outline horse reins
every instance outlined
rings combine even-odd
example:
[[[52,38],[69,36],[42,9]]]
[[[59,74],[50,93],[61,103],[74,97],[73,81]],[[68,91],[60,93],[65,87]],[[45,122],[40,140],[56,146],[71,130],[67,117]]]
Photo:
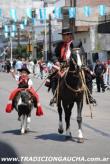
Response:
[[[73,89],[69,84],[68,86],[66,79],[68,71],[69,72],[74,73],[77,71],[71,71],[67,70],[64,80],[66,87],[72,91],[72,92],[76,93],[80,93],[84,91],[85,94],[87,98],[87,100],[89,104],[90,111],[91,115],[91,118],[93,118],[91,105],[89,100],[88,93],[88,91],[90,95],[90,92],[86,84],[85,75],[84,76],[84,72],[81,68],[81,72],[80,70],[79,74],[81,78],[82,83],[82,87],[78,89]]]
[[[92,112],[92,108],[89,100],[88,93],[91,94],[86,84],[85,75],[84,76],[84,71],[81,69],[80,75],[82,82],[84,90],[84,92],[86,96],[88,102],[91,115],[91,118],[93,118]]]
[[[65,84],[69,90],[70,89],[72,92],[77,93],[84,91],[83,84],[82,87],[78,89],[73,89],[71,86],[67,84],[66,77],[67,77],[68,72],[71,72],[68,70],[65,75],[64,82],[65,82]],[[74,74],[76,71],[73,71]],[[72,72],[72,71],[71,71]]]
[[[39,89],[40,91],[40,89],[46,81],[48,77],[46,77],[41,84],[36,90],[36,93]]]

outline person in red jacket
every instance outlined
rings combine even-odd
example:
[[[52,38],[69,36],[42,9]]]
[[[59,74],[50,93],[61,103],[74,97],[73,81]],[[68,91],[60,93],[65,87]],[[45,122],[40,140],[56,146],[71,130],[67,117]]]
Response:
[[[18,82],[18,88],[14,89],[11,93],[9,97],[9,102],[6,107],[6,109],[5,109],[7,113],[10,113],[13,109],[14,107],[13,102],[16,95],[17,97],[18,92],[19,92],[23,89],[27,89],[28,92],[33,96],[36,103],[36,105],[34,102],[34,106],[38,109],[36,109],[36,115],[41,116],[39,115],[43,115],[43,113],[41,105],[39,101],[39,97],[37,93],[32,86],[33,84],[32,80],[29,78],[29,74],[30,74],[29,70],[25,67],[26,68],[22,68],[18,70],[19,72],[19,74],[17,75],[13,72],[12,71],[12,75]]]

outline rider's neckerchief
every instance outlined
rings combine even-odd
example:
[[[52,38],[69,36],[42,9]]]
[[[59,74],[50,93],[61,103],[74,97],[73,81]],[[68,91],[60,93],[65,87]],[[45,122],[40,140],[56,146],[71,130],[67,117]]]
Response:
[[[28,88],[28,85],[29,77],[24,75],[21,75],[19,78],[18,87],[21,88]]]
[[[66,43],[68,42],[64,42],[61,48],[61,57],[64,61],[69,59],[70,57],[71,51],[70,50],[70,46],[71,42]]]

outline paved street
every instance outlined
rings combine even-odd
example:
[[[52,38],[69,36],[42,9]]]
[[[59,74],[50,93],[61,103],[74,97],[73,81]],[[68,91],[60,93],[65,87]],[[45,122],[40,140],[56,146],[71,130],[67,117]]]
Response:
[[[51,97],[51,93],[47,93],[47,88],[43,87],[39,89],[38,93],[39,93],[41,103],[45,114],[41,117],[35,117],[35,110],[33,110],[32,114],[31,131],[24,135],[20,135],[20,123],[17,119],[17,115],[16,110],[9,114],[5,112],[5,107],[8,100],[9,92],[17,86],[16,81],[12,78],[10,74],[2,73],[0,71],[0,153],[4,151],[4,147],[1,142],[9,143],[8,144],[13,147],[19,157],[44,157],[42,156],[49,157],[79,157],[83,159],[82,157],[87,158],[93,158],[100,157],[98,158],[110,157],[110,91],[103,93],[97,93],[94,90],[94,96],[97,100],[98,105],[93,110],[93,119],[89,118],[90,113],[88,105],[84,105],[83,112],[83,132],[85,140],[83,144],[80,144],[74,141],[65,141],[64,135],[59,135],[57,131],[58,127],[58,116],[57,112],[56,107],[49,107],[49,101]],[[77,137],[77,131],[78,133],[76,118],[76,106],[72,112],[71,125],[71,131],[73,137]],[[74,162],[63,162],[48,162],[50,161],[44,162],[23,162],[21,163],[30,163],[28,164],[35,163],[65,163],[63,164],[72,163],[76,163],[80,164],[80,161]],[[43,81],[33,78],[34,83],[34,87],[37,89]],[[110,158],[108,162],[82,162],[87,164],[92,163],[97,163],[110,164]],[[3,157],[7,157],[6,153]],[[5,163],[7,162],[2,162]]]

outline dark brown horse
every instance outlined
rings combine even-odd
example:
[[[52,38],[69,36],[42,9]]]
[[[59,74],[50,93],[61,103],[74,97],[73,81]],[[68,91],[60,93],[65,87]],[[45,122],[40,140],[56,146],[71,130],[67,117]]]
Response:
[[[81,71],[80,66],[78,66],[79,61],[77,54],[72,53],[71,56],[69,63],[69,67],[65,75],[61,80],[59,83],[58,94],[58,99],[57,103],[59,118],[59,127],[58,131],[59,133],[63,133],[62,115],[62,106],[63,108],[65,113],[66,131],[66,139],[70,138],[71,137],[70,126],[70,119],[72,111],[74,104],[75,102],[77,105],[77,121],[79,130],[78,131],[78,142],[83,142],[82,127],[81,128],[82,122],[82,114],[83,102],[83,98],[84,92],[83,85],[81,77]]]

